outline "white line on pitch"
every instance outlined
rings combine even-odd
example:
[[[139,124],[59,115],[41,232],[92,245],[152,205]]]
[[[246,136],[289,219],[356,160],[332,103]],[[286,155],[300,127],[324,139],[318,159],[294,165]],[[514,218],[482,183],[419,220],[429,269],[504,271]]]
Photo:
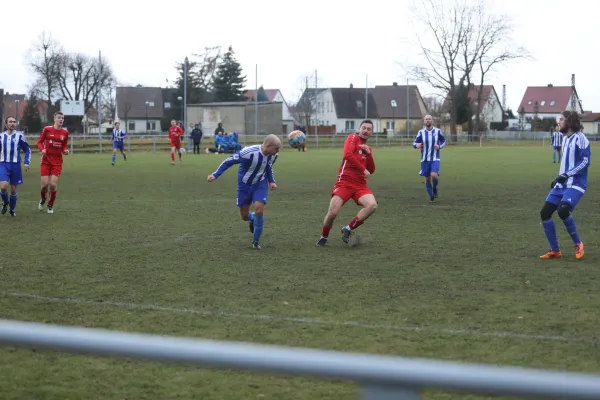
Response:
[[[444,328],[427,328],[364,323],[353,321],[336,321],[307,317],[291,317],[262,314],[246,314],[226,312],[219,312],[155,305],[148,305],[124,302],[106,301],[98,301],[76,298],[60,298],[41,296],[33,294],[5,291],[0,291],[1,296],[29,299],[48,302],[82,304],[98,306],[108,306],[120,308],[159,311],[175,313],[186,313],[211,317],[218,317],[285,322],[309,325],[321,325],[354,327],[377,330],[425,332],[437,334],[463,335],[477,337],[491,337],[546,341],[557,341],[569,343],[579,343],[594,344],[599,342],[600,340],[595,338],[575,338],[551,335],[533,334],[523,334],[511,332],[501,332],[497,331],[489,332]]]

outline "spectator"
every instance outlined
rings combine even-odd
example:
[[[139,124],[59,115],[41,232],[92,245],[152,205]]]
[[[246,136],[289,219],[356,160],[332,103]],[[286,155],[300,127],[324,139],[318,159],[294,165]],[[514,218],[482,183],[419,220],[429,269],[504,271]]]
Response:
[[[218,127],[216,128],[214,134],[216,139],[217,135],[224,134],[225,132],[222,126],[222,123],[218,123]]]
[[[200,145],[203,134],[201,129],[200,129],[198,124],[196,124],[193,129],[191,135],[191,137],[193,141],[193,153],[196,154],[200,154]]]

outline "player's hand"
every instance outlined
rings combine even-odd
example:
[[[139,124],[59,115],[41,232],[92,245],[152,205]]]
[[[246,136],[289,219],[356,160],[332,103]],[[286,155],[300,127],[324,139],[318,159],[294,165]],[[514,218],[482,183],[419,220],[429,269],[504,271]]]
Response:
[[[371,150],[369,146],[365,144],[362,144],[360,147],[360,148],[364,153],[366,155],[370,154]]]
[[[276,183],[269,183],[269,186],[270,190],[274,190],[278,188],[277,187]]]
[[[368,170],[364,170],[363,175],[364,173],[365,180],[368,180],[371,174]]]
[[[208,182],[214,182],[212,181],[216,180],[215,176],[211,174],[211,175],[208,176],[207,179]]]
[[[69,150],[63,150],[63,155],[68,155],[69,154]]]
[[[30,165],[28,164],[24,164],[24,168],[26,172],[30,169]]]
[[[439,145],[435,144],[437,145],[434,145],[435,150],[436,150],[440,149]]]
[[[421,143],[417,143],[416,147],[417,149],[421,149],[423,146],[423,144]]]
[[[43,149],[40,154],[42,155],[40,156],[45,156],[46,152],[46,149]]]
[[[569,178],[570,177],[566,174],[560,174],[562,175],[558,175],[555,179],[556,182],[562,184],[566,182]]]

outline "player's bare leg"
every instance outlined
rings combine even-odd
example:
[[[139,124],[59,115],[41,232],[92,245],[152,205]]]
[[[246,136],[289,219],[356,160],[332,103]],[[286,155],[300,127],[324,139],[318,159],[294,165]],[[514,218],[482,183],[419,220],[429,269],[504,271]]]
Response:
[[[320,247],[324,246],[327,242],[329,234],[334,222],[338,215],[345,201],[339,196],[333,195],[331,199],[327,214],[324,219],[323,224],[321,236],[319,240],[317,241],[316,246]]]
[[[48,214],[53,214],[53,209],[54,203],[56,199],[57,193],[57,188],[58,176],[51,175],[49,180],[49,184],[50,196],[48,203]]]
[[[176,147],[174,146],[172,146],[171,149],[171,164],[174,165],[175,163],[175,151]]]
[[[250,205],[245,205],[241,207],[240,208],[240,215],[242,219],[243,220],[249,222],[249,226],[251,234],[252,233],[254,233],[254,221],[255,213],[250,211]]]
[[[41,199],[38,205],[38,208],[41,212],[43,209],[43,207],[46,202],[47,198],[48,186],[49,186],[50,176],[41,176],[41,189],[40,191]]]
[[[252,247],[260,251],[261,247],[259,243],[262,233],[264,226],[264,208],[266,204],[259,201],[254,202],[253,225],[253,238]]]
[[[9,203],[8,190],[8,181],[2,181],[4,182],[0,182],[0,194],[2,201],[2,208],[1,213],[5,215],[8,210]]]
[[[342,239],[344,243],[348,243],[351,235],[352,230],[354,230],[364,223],[364,221],[370,217],[377,209],[377,202],[373,194],[365,194],[358,199],[358,203],[362,208],[354,219],[347,225],[342,229]]]
[[[438,193],[437,186],[438,188],[439,177],[438,173],[432,171],[431,176],[432,190],[434,198],[436,198],[438,197]]]

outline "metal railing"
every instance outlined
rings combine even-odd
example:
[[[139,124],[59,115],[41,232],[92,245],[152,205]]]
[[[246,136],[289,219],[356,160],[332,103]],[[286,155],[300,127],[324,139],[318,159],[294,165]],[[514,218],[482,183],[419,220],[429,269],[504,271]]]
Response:
[[[421,390],[428,388],[462,391],[490,395],[515,395],[550,398],[589,399],[600,399],[600,376],[585,374],[554,372],[521,368],[460,363],[432,360],[403,358],[243,343],[180,338],[77,327],[69,327],[9,320],[0,320],[0,344],[94,355],[133,358],[156,361],[191,364],[200,366],[250,370],[280,374],[287,374],[356,381],[361,387],[361,398],[367,400],[419,400]]]

